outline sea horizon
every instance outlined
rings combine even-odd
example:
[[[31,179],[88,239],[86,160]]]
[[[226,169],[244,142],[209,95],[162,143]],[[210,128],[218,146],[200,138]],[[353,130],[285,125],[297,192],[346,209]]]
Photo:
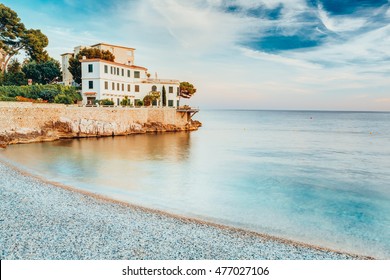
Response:
[[[387,110],[370,110],[340,109],[279,109],[251,108],[205,108],[197,106],[194,107],[198,108],[199,107],[203,111],[270,111],[301,112],[326,112],[333,113],[331,112],[338,113],[386,113],[390,113],[390,110],[386,111]]]

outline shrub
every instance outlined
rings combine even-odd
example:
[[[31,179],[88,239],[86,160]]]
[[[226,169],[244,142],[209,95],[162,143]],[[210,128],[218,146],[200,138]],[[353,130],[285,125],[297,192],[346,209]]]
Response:
[[[73,104],[74,102],[72,98],[68,95],[64,94],[59,94],[54,98],[54,102],[56,103],[67,104]]]
[[[126,96],[120,103],[121,106],[127,106],[128,105],[128,101],[129,101]]]
[[[20,96],[16,96],[16,101],[21,102],[33,102],[36,100],[28,98]]]
[[[33,99],[40,99],[45,100],[51,103],[56,102],[55,99],[58,95],[62,94],[68,97],[72,100],[71,103],[82,100],[80,93],[73,87],[56,84],[51,84],[49,85],[42,85],[20,86],[0,86],[0,95],[5,97],[14,98],[18,96]],[[57,101],[61,99],[62,97],[56,99]],[[64,104],[69,104],[68,102]]]
[[[54,89],[46,88],[48,89],[44,89],[36,94],[32,95],[35,97],[40,98],[44,100],[46,100],[51,103],[55,101],[55,97],[58,95],[58,91]]]
[[[136,103],[136,106],[143,106],[144,104],[142,100],[138,100]]]
[[[104,100],[100,100],[99,104],[105,106],[110,106],[114,105],[114,102],[112,100],[108,99],[102,99]]]
[[[0,96],[0,101],[12,101],[10,102],[15,101],[16,101],[16,98],[14,97]]]

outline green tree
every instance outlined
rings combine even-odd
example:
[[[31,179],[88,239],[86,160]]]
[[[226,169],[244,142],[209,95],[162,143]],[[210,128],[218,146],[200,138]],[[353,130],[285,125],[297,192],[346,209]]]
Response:
[[[180,85],[180,97],[186,98],[190,98],[195,94],[196,90],[192,84],[188,82],[181,82]]]
[[[40,30],[30,29],[25,32],[25,33],[23,37],[24,49],[30,58],[35,61],[39,63],[45,62],[49,60],[49,58],[48,54],[45,49],[48,45],[48,39]]]
[[[161,95],[159,91],[150,91],[149,94],[144,97],[143,102],[144,106],[149,106],[153,104],[153,103],[158,101],[159,100]]]
[[[3,74],[1,85],[9,86],[10,85],[15,85],[19,86],[21,85],[25,85],[26,83],[25,75],[21,72],[21,66],[20,62],[16,59],[13,59],[9,64],[7,68],[7,72]]]
[[[48,84],[59,80],[61,76],[61,70],[60,63],[55,60],[50,58],[49,60],[39,63],[32,61],[28,63],[23,66],[22,70],[25,75],[27,79],[32,79],[33,83],[44,84]]]
[[[21,72],[21,64],[17,59],[13,59],[9,64],[7,68],[8,72],[11,73],[16,73]]]
[[[43,49],[48,45],[48,39],[40,30],[26,29],[24,25],[21,21],[16,12],[2,4],[0,4],[0,46],[2,57],[1,66],[1,71],[4,73],[12,57],[13,57],[23,50],[33,59],[39,61],[43,61],[48,58],[47,52]]]
[[[15,73],[4,73],[3,79],[1,85],[8,86],[14,85],[17,86],[26,85],[27,83],[27,82],[23,73],[22,72],[19,72]]]
[[[114,61],[115,57],[111,52],[107,50],[108,51],[101,50],[97,48],[82,48],[76,56],[69,59],[69,65],[68,69],[72,75],[75,82],[79,84],[81,83],[81,63],[80,61],[83,57],[84,56],[88,59],[96,58],[109,61]]]
[[[165,86],[163,86],[162,91],[162,100],[163,106],[166,106],[167,101],[166,100],[166,91]]]
[[[0,46],[2,57],[2,62],[0,66],[3,74],[8,64],[4,63],[11,58],[7,57],[14,54],[15,45],[17,47],[25,30],[25,26],[21,22],[16,12],[11,9],[0,3]]]

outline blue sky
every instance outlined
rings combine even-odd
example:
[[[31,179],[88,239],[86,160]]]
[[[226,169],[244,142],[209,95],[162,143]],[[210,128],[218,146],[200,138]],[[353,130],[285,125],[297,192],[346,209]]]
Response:
[[[151,73],[157,72],[159,78],[171,78],[192,82],[199,90],[189,103],[204,108],[288,109],[331,110],[390,110],[390,1],[386,0],[212,0],[137,0],[87,1],[65,0],[59,1],[37,0],[1,1],[16,11],[27,27],[41,29],[50,39],[48,50],[52,57],[59,59],[61,53],[72,51],[73,47],[101,42],[123,45],[136,48],[136,64],[147,67]]]

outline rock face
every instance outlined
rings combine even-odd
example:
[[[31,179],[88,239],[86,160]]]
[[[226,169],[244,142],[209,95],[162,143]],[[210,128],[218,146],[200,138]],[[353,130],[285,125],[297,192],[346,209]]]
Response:
[[[0,148],[4,148],[9,144],[51,141],[66,138],[99,137],[143,133],[170,132],[187,131],[196,130],[201,126],[200,122],[191,120],[190,118],[185,119],[180,115],[179,119],[170,118],[170,121],[174,120],[177,124],[165,123],[158,120],[164,120],[163,116],[168,114],[171,116],[172,112],[162,109],[161,112],[154,109],[151,114],[143,112],[147,118],[142,119],[133,117],[136,113],[123,111],[119,108],[117,112],[113,109],[109,111],[104,110],[89,116],[85,111],[74,113],[75,109],[59,111],[58,117],[53,115],[42,119],[42,116],[37,116],[39,122],[29,115],[29,121],[20,121],[20,111],[15,111],[9,108],[2,111],[4,120],[8,121],[8,126],[0,124]],[[52,112],[46,110],[44,113]],[[128,117],[127,113],[132,114]]]
[[[7,144],[27,143],[48,141],[52,141],[60,139],[69,138],[98,137],[135,134],[143,133],[164,132],[173,132],[197,130],[200,124],[196,123],[190,123],[184,127],[180,127],[170,124],[163,124],[159,122],[148,122],[143,124],[137,123],[125,123],[107,122],[87,119],[73,120],[62,118],[60,120],[52,123],[48,123],[39,130],[34,130],[26,128],[13,131],[8,131],[0,133],[0,148],[5,148]]]

